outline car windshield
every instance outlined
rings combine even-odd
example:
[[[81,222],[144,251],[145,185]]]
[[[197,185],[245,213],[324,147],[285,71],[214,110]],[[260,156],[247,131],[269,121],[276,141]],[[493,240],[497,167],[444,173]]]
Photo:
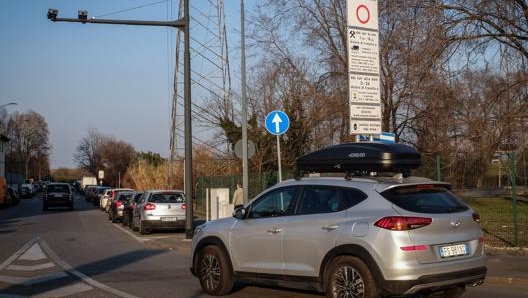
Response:
[[[70,192],[70,190],[69,185],[48,185],[47,191],[50,192]]]
[[[418,185],[414,186],[410,186],[393,188],[381,193],[382,196],[395,205],[406,210],[419,213],[432,213],[434,214],[459,212],[468,210],[469,208],[465,203],[444,187],[435,185]]]
[[[181,203],[185,202],[184,194],[180,193],[155,193],[150,197],[149,202],[156,203]]]

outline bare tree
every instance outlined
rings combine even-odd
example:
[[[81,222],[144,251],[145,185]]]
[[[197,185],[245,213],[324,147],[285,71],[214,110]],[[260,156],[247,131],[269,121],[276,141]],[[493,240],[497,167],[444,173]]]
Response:
[[[81,139],[74,156],[74,160],[80,168],[85,170],[97,177],[98,171],[103,169],[104,173],[104,183],[110,185],[120,185],[121,177],[125,175],[128,167],[133,160],[135,152],[133,146],[123,141],[118,140],[113,137],[104,135],[99,132],[95,129],[90,129],[87,136]]]
[[[83,169],[95,176],[97,175],[97,172],[102,164],[102,158],[100,150],[102,144],[104,140],[105,136],[103,135],[95,129],[90,129],[87,136],[81,139],[78,146],[73,158],[79,168]]]
[[[27,113],[14,112],[11,116],[7,126],[10,143],[8,152],[10,164],[20,171],[21,170],[24,172],[26,179],[39,177],[39,169],[45,173],[49,173],[49,160],[48,158],[51,147],[49,144],[49,135],[48,126],[43,116],[32,110]],[[35,169],[30,167],[32,160],[35,160],[35,165],[43,167]]]

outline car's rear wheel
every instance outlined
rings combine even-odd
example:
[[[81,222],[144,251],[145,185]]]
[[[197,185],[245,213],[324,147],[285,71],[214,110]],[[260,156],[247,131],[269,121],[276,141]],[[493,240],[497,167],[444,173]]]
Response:
[[[356,257],[348,256],[340,256],[333,261],[329,266],[326,272],[324,289],[325,288],[326,297],[331,298],[356,297],[359,298],[375,298],[380,297],[376,290],[375,282],[370,271],[363,261]]]
[[[138,226],[139,233],[143,235],[148,233],[148,229],[147,228],[141,219],[141,218],[137,221],[139,221],[139,228]]]
[[[132,230],[133,231],[138,231],[138,227],[136,225],[134,221],[134,219],[132,216],[130,227]]]
[[[426,298],[458,298],[462,296],[464,294],[465,290],[463,287],[455,287],[457,288],[453,288],[445,290],[444,291],[430,294],[431,295],[423,296]]]
[[[232,278],[229,264],[225,255],[219,247],[211,245],[203,248],[199,253],[197,257],[197,270],[199,281],[204,292],[211,295],[225,295],[232,291],[234,283]]]

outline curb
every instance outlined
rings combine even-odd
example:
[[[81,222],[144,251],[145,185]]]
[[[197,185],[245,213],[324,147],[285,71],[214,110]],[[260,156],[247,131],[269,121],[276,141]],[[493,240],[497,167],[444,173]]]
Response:
[[[524,286],[528,285],[528,278],[522,277],[508,277],[490,276],[486,276],[484,283],[485,284],[492,284],[499,285],[497,284],[504,285],[511,285]]]

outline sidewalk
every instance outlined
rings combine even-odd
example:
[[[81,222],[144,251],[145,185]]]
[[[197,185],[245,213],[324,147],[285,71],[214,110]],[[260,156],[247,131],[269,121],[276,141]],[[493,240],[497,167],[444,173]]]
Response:
[[[511,285],[528,286],[528,256],[498,255],[488,255],[487,260],[487,275],[485,281],[486,284],[504,284]],[[176,250],[181,253],[186,254],[190,254],[191,240],[185,238],[185,233],[179,233],[177,234],[172,234],[171,237],[150,242],[151,244],[172,250]]]
[[[528,286],[528,257],[524,256],[513,256],[506,255],[502,256],[488,256],[487,263],[488,271],[485,283],[498,284],[502,284],[521,285]]]

